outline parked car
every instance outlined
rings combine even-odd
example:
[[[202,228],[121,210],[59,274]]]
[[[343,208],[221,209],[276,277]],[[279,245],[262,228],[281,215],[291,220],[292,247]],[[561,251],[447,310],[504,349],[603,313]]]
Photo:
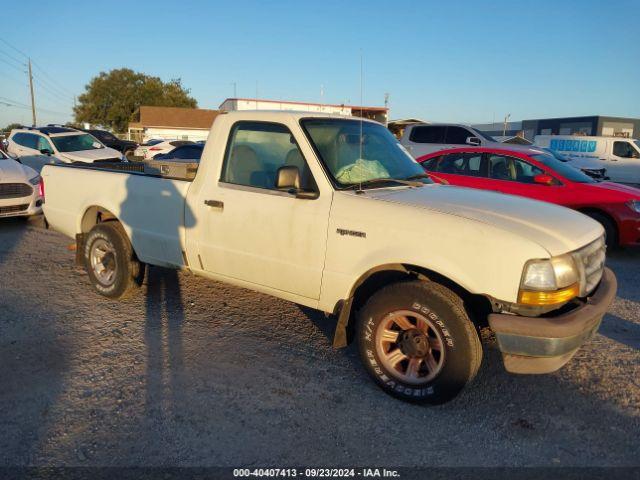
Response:
[[[194,143],[196,144],[191,144],[179,146],[175,148],[167,153],[163,154],[158,154],[154,156],[154,160],[186,160],[199,161],[201,157],[204,148],[204,144]]]
[[[154,158],[156,155],[168,153],[175,148],[184,145],[193,145],[194,142],[186,140],[151,140],[137,147],[134,153],[134,156],[141,157],[145,159]]]
[[[0,151],[0,217],[27,216],[35,215],[41,213],[43,198],[42,183],[40,175],[34,170],[9,157],[3,152]]]
[[[605,181],[597,181],[554,157],[551,153],[531,147],[527,152],[508,149],[480,148],[458,148],[440,151],[417,159],[433,178],[450,184],[516,195],[557,204],[580,211],[597,221],[604,227],[608,245],[640,245],[640,189]]]
[[[45,164],[54,163],[83,163],[106,162],[118,162],[122,160],[122,154],[116,150],[106,147],[98,140],[90,134],[72,128],[55,126],[45,127],[24,127],[12,130],[8,142],[8,152],[11,157],[19,159],[22,163],[30,166],[39,172]]]
[[[534,146],[549,148],[575,160],[578,165],[583,161],[597,161],[605,168],[610,179],[615,182],[640,185],[640,140],[618,137],[590,136],[555,135],[536,135],[534,142]]]
[[[492,146],[497,147],[503,145],[492,137],[472,127],[459,124],[439,124],[414,123],[406,126],[400,140],[401,145],[405,147],[414,158],[417,158],[436,151],[454,147],[467,145],[478,146]]]
[[[117,137],[111,133],[105,130],[93,129],[82,129],[82,131],[89,133],[99,140],[103,144],[108,147],[116,150],[122,153],[127,157],[133,155],[135,150],[139,145],[135,142],[128,140],[124,140]]]
[[[109,298],[122,298],[140,285],[147,264],[190,270],[195,274],[252,289],[337,315],[334,346],[342,347],[355,337],[364,366],[375,382],[387,392],[405,400],[442,403],[451,399],[476,375],[482,359],[479,326],[488,324],[495,334],[507,371],[519,373],[544,373],[559,369],[595,331],[616,293],[616,277],[605,266],[604,230],[598,223],[580,213],[548,203],[434,183],[384,126],[369,120],[291,112],[237,111],[215,117],[194,181],[95,168],[49,165],[42,169],[47,197],[44,210],[51,227],[76,240],[77,260],[84,264],[94,291]]]

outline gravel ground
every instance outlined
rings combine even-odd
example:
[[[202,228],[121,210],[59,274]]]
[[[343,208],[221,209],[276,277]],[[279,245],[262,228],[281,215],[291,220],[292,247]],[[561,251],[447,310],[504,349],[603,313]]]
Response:
[[[609,263],[619,277],[619,294],[598,335],[561,371],[545,376],[514,376],[503,371],[498,352],[488,343],[478,378],[457,399],[441,407],[405,404],[384,394],[364,375],[354,348],[336,351],[331,348],[332,320],[287,302],[253,292],[153,267],[139,294],[124,302],[113,302],[92,293],[85,273],[75,268],[67,237],[37,228],[34,221],[0,220],[0,466],[26,465],[193,466],[375,465],[406,466],[640,465],[640,250],[611,253]]]

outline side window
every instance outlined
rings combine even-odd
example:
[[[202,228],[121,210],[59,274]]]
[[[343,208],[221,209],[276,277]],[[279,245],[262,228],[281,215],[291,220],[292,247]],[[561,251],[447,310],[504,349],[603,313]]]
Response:
[[[422,163],[423,169],[424,167],[427,171],[436,172],[437,172],[440,167],[440,164],[444,156],[440,155],[442,156],[434,157]]]
[[[176,148],[172,154],[172,158],[199,160],[202,154],[203,149],[195,146],[184,146]]]
[[[613,155],[624,158],[637,158],[638,154],[632,146],[628,142],[620,141],[615,141],[613,145]]]
[[[441,144],[445,143],[445,138],[446,126],[415,126],[411,131],[409,141],[416,143],[422,143]]]
[[[37,142],[37,138],[34,134],[20,133],[16,133],[13,138],[14,142],[21,146],[28,148],[35,149]]]
[[[279,168],[285,166],[296,166],[300,171],[302,188],[306,190],[316,190],[311,174],[299,148],[292,134],[285,125],[261,122],[238,122],[233,128],[225,159],[221,180],[228,183],[275,190],[276,175]]]
[[[481,153],[456,153],[452,154],[444,155],[432,161],[432,171],[436,172],[469,176],[480,177],[485,176],[483,172],[483,162]]]
[[[49,141],[45,138],[41,136],[37,136],[37,143],[35,148],[40,151],[45,149],[48,150],[53,153],[54,151]]]
[[[465,145],[468,137],[475,136],[473,133],[461,127],[448,127],[446,135],[446,144],[456,144]]]
[[[534,177],[545,173],[542,170],[522,160],[513,157],[502,155],[496,155],[490,154],[488,159],[489,167],[489,174],[491,179],[502,180],[515,181],[523,183],[534,183]]]

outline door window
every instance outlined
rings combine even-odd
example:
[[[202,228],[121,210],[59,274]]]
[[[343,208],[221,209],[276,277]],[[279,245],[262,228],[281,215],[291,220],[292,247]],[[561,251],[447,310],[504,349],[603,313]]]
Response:
[[[445,138],[446,126],[417,126],[412,129],[410,136],[410,141],[416,143],[445,144]]]
[[[463,175],[477,177],[486,176],[483,171],[483,166],[482,153],[457,153],[453,154],[449,154],[438,157],[429,162],[428,170],[441,173]]]
[[[544,173],[542,170],[522,160],[510,156],[489,154],[489,170],[490,178],[497,180],[502,180],[515,181],[523,183],[534,183],[534,177]]]
[[[49,141],[45,138],[41,136],[37,136],[37,144],[36,149],[40,151],[45,150],[49,150],[52,154],[54,151]]]
[[[446,134],[446,144],[458,144],[462,145],[466,144],[467,137],[476,136],[464,128],[460,127],[448,127]]]
[[[275,190],[277,172],[280,167],[289,166],[297,166],[300,172],[301,186],[304,190],[316,190],[311,174],[300,150],[291,132],[284,125],[264,122],[238,122],[233,128],[225,159],[221,180],[223,182],[259,188]]]
[[[613,155],[623,158],[637,158],[640,156],[636,150],[631,146],[629,142],[623,141],[615,141],[613,147]]]

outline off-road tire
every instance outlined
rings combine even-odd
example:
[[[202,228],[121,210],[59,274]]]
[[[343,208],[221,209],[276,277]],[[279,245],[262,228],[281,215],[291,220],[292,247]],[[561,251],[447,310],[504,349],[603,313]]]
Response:
[[[476,329],[469,317],[459,296],[444,286],[430,281],[413,280],[391,284],[373,294],[358,313],[357,320],[356,333],[361,359],[366,370],[380,387],[388,393],[403,400],[433,404],[442,404],[454,398],[475,376],[480,366],[482,358],[482,346]],[[426,376],[421,380],[429,382],[418,385],[404,381],[381,360],[377,340],[380,323],[388,324],[390,318],[402,311],[414,312],[431,322],[433,332],[441,341],[444,357],[436,376],[430,380]],[[395,346],[392,343],[389,351]],[[424,364],[421,369],[427,369]],[[420,323],[414,319],[414,323]]]
[[[85,267],[92,285],[96,292],[106,297],[114,299],[122,299],[128,296],[141,285],[144,277],[145,265],[138,260],[127,236],[121,224],[115,220],[95,225],[86,236],[83,255]],[[90,258],[93,246],[98,241],[106,242],[113,247],[113,254],[115,269],[115,278],[111,284],[102,284],[92,266]]]

